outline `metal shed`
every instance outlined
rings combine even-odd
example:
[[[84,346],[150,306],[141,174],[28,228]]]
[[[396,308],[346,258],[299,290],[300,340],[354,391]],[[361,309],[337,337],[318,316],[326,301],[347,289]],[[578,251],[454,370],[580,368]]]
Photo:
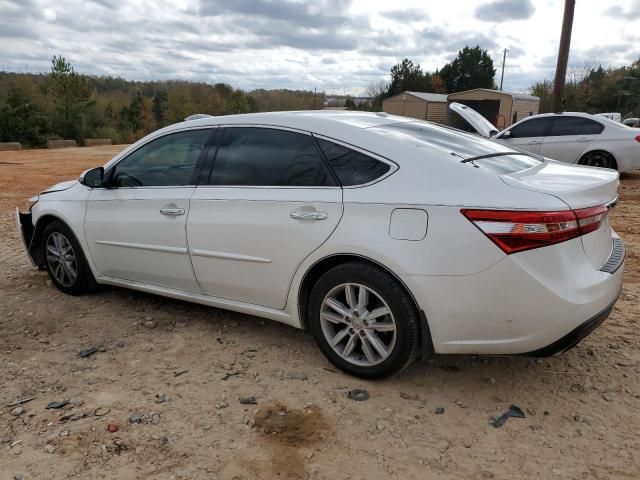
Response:
[[[447,95],[432,93],[406,91],[388,98],[383,101],[383,111],[387,113],[415,118],[439,123],[446,124],[447,120]]]
[[[457,102],[468,106],[479,112],[499,129],[503,129],[527,116],[537,114],[539,110],[539,105],[540,101],[539,97],[525,94],[479,88],[471,90],[453,93],[447,97],[448,103]]]

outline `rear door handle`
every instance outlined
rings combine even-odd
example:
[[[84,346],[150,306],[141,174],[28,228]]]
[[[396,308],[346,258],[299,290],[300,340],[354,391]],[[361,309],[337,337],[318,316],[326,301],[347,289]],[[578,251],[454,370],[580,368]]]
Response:
[[[577,139],[579,140],[577,141],[582,142],[589,142],[591,139],[590,138],[582,137]]]
[[[534,140],[529,142],[528,141],[528,145],[534,145],[539,144],[542,142],[540,141]]]
[[[185,210],[181,208],[160,208],[160,213],[164,215],[175,216],[185,215]]]
[[[298,220],[326,220],[328,217],[327,213],[323,212],[303,211],[292,211],[290,214],[290,218]]]

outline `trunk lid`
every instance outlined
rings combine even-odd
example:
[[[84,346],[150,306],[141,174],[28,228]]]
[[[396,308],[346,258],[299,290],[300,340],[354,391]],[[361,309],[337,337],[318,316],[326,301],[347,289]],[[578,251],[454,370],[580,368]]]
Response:
[[[459,115],[473,127],[478,134],[486,138],[490,138],[499,132],[497,128],[477,111],[465,105],[453,101],[449,106],[451,110]]]
[[[541,165],[531,169],[500,176],[502,180],[512,187],[536,191],[553,195],[562,200],[573,210],[603,205],[612,207],[617,198],[619,182],[619,175],[617,171],[601,168],[570,165],[554,161],[545,160]],[[606,214],[597,230],[580,237],[587,257],[594,268],[599,269],[607,262],[612,250],[612,232]]]
[[[619,183],[619,175],[617,171],[602,168],[571,165],[547,159],[538,166],[527,170],[500,176],[504,182],[513,187],[555,195],[573,209],[578,209],[607,204],[616,199]]]

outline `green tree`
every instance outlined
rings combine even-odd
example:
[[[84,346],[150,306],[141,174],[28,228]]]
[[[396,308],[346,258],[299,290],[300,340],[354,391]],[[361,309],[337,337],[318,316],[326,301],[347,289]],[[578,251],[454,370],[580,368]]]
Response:
[[[192,103],[189,88],[185,85],[174,88],[168,94],[166,120],[168,124],[170,124],[184,121],[185,118],[194,113],[194,109]]]
[[[70,63],[62,56],[53,56],[51,70],[48,77],[47,90],[52,99],[54,106],[53,126],[54,132],[62,137],[82,141],[87,133],[87,115],[95,104],[91,97],[91,92],[86,79],[83,75],[76,73]]]
[[[356,109],[356,105],[352,97],[347,97],[345,101],[344,106],[349,110],[354,110]]]
[[[389,97],[405,91],[413,91],[426,92],[431,91],[431,75],[423,71],[419,64],[415,64],[410,60],[406,58],[399,63],[393,66],[390,71],[391,79],[386,96]]]
[[[152,110],[155,121],[158,128],[165,126],[167,110],[168,95],[166,91],[162,90],[157,92],[153,97],[152,104]]]
[[[438,73],[444,84],[444,88],[447,93],[451,93],[478,88],[487,88],[491,89],[495,88],[495,75],[496,71],[492,61],[486,50],[481,49],[480,46],[472,47],[466,46],[459,51],[457,57],[451,62],[446,64]]]
[[[30,84],[16,83],[9,88],[5,105],[0,110],[0,139],[3,141],[16,141],[26,146],[38,146],[44,143],[46,134],[48,129],[47,119],[41,107],[34,102],[33,96],[30,88]]]

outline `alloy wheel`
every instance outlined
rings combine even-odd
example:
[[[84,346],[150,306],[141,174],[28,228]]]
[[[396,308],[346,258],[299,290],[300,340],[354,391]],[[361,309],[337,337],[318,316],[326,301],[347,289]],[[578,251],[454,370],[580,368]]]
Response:
[[[322,302],[320,316],[320,321],[323,334],[329,345],[341,358],[355,365],[368,367],[379,364],[388,358],[394,350],[397,334],[397,327],[392,311],[382,297],[372,289],[364,285],[355,283],[345,283],[337,286],[330,290]]]
[[[588,152],[583,158],[582,164],[590,166],[605,168],[615,169],[614,159],[608,153],[604,152]]]
[[[48,266],[53,277],[64,287],[71,287],[76,280],[78,272],[78,266],[76,257],[72,246],[68,239],[61,232],[54,232],[49,235],[46,244],[46,257]]]

